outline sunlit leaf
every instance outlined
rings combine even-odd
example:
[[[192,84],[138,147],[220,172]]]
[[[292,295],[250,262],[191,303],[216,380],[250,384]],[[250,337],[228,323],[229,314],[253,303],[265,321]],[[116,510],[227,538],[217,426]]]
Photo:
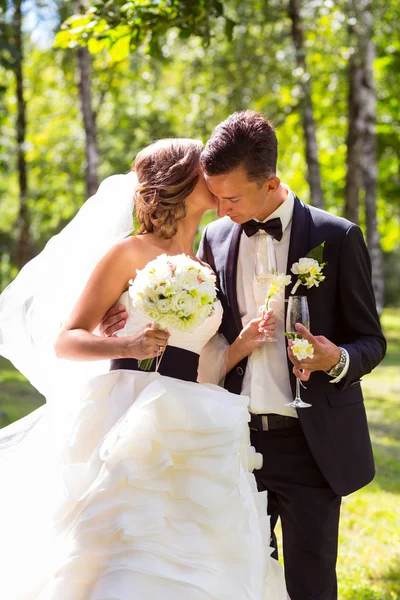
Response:
[[[110,49],[110,54],[111,58],[114,62],[118,62],[125,59],[128,56],[130,48],[130,36],[126,35],[114,42]]]

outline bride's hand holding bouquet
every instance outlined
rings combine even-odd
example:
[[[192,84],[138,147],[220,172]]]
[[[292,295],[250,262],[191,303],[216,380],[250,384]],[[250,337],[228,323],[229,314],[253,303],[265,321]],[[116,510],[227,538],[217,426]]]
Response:
[[[152,360],[162,355],[167,345],[170,334],[168,331],[160,329],[149,323],[148,325],[142,328],[132,335],[120,338],[122,346],[121,358],[134,358],[140,361],[149,359]]]

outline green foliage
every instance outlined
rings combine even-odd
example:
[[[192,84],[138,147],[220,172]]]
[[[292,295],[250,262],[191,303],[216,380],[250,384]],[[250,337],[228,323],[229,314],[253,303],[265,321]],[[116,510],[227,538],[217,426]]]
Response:
[[[74,15],[66,20],[56,38],[56,46],[65,48],[72,47],[78,43],[88,46],[90,52],[97,53],[106,48],[110,50],[113,61],[124,60],[129,54],[144,45],[145,51],[155,57],[162,57],[161,46],[166,33],[173,27],[177,27],[181,39],[186,39],[192,35],[200,36],[206,45],[210,40],[212,20],[224,15],[223,3],[219,0],[160,0],[156,2],[149,0],[136,0],[132,1],[118,0],[96,0],[85,13]],[[234,23],[229,18],[225,18],[226,32],[231,35]]]

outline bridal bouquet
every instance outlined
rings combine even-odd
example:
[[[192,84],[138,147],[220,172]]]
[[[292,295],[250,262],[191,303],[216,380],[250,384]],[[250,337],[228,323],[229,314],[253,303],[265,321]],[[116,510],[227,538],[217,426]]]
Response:
[[[184,254],[173,256],[163,254],[146,265],[142,270],[138,271],[135,279],[129,290],[134,307],[148,317],[161,329],[173,328],[183,331],[191,331],[197,329],[214,311],[214,305],[217,300],[216,278],[210,269],[201,265]],[[154,359],[139,361],[139,366],[144,370],[150,369]]]

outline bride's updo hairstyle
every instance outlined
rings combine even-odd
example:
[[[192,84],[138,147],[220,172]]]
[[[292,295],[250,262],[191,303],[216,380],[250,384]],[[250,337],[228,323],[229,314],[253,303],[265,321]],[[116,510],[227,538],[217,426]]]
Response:
[[[165,239],[171,239],[177,232],[177,222],[186,216],[186,199],[193,191],[199,179],[200,165],[200,155],[203,149],[203,143],[196,140],[176,138],[178,139],[165,139],[157,141],[140,151],[136,157],[131,169],[136,172],[138,179],[138,184],[135,195],[136,216],[140,226],[139,233],[153,233]]]

